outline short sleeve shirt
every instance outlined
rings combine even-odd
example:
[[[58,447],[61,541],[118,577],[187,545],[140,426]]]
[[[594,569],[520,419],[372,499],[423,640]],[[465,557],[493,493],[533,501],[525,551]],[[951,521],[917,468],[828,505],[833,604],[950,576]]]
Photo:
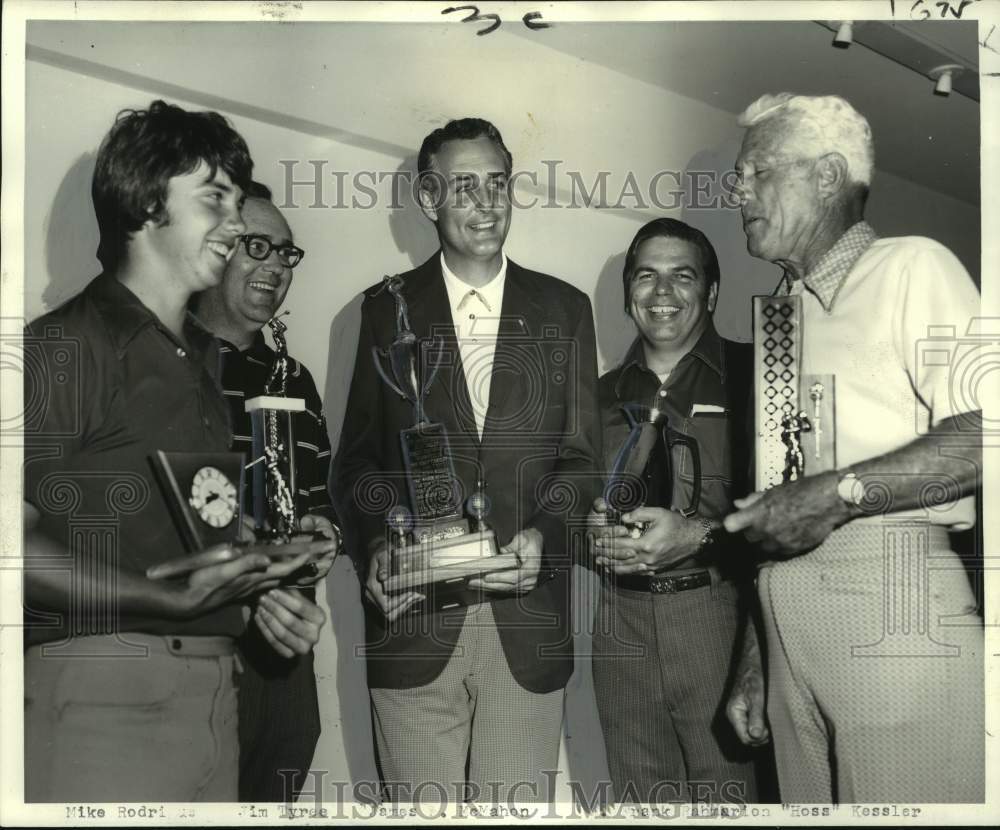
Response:
[[[185,343],[176,338],[130,290],[110,275],[101,275],[68,303],[30,323],[25,332],[25,443],[24,498],[40,511],[39,530],[70,549],[68,562],[45,564],[66,569],[68,580],[75,568],[106,575],[110,598],[86,597],[74,602],[80,607],[68,615],[52,615],[47,609],[25,608],[28,644],[79,635],[134,631],[147,633],[237,636],[244,629],[241,608],[229,605],[189,621],[114,614],[113,577],[118,569],[142,576],[149,566],[187,554],[150,463],[155,452],[223,452],[229,450],[230,428],[226,404],[218,384],[219,357],[217,342],[189,316],[185,324]]]

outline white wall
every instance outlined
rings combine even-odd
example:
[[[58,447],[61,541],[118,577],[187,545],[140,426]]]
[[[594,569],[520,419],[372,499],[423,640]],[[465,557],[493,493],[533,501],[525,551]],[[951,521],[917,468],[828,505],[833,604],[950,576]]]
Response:
[[[28,155],[25,176],[25,310],[29,319],[71,295],[97,273],[97,231],[89,199],[89,179],[96,147],[119,108],[144,106],[156,96],[193,108],[215,107],[226,113],[251,145],[258,177],[274,189],[279,205],[285,196],[283,160],[296,159],[295,178],[310,175],[309,159],[325,162],[324,202],[335,202],[334,172],[413,170],[420,139],[451,116],[480,115],[499,125],[519,169],[536,170],[544,203],[548,159],[562,162],[556,188],[563,203],[570,193],[565,171],[578,170],[587,183],[607,169],[609,198],[614,202],[630,170],[643,185],[660,170],[727,170],[735,157],[738,135],[732,114],[501,32],[479,40],[460,27],[237,25],[189,26],[155,30],[150,24],[87,26],[61,23],[30,27],[26,127]],[[332,431],[337,432],[344,377],[353,362],[352,299],[383,275],[413,267],[436,249],[433,230],[412,206],[395,210],[383,202],[368,210],[310,207],[312,191],[300,187],[285,214],[307,255],[288,296],[290,348],[325,386]],[[593,296],[604,367],[620,358],[633,333],[621,311],[621,256],[639,225],[664,211],[537,207],[516,212],[507,252],[524,265],[563,277]],[[326,599],[334,624],[317,652],[324,730],[315,764],[335,779],[357,780],[373,776],[366,694],[353,646],[363,638],[356,583],[344,558],[329,581]],[[952,246],[974,274],[978,274],[978,209],[881,173],[870,205],[873,222],[882,233],[926,233]],[[778,277],[775,267],[749,258],[735,211],[690,208],[671,212],[704,229],[719,251],[724,280],[716,321],[723,335],[749,339],[748,295],[771,290]],[[571,705],[569,755],[581,777],[602,775],[599,736],[583,688]]]

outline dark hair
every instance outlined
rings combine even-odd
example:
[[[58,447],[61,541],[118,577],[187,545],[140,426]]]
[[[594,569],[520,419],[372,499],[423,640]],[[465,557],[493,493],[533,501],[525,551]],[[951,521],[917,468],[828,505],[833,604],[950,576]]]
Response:
[[[265,185],[253,179],[244,189],[244,194],[246,198],[254,198],[264,200],[269,202],[273,201],[272,191]]]
[[[427,178],[426,174],[432,169],[433,157],[446,142],[456,140],[472,140],[485,137],[492,141],[504,158],[508,175],[512,169],[512,155],[504,143],[500,132],[491,122],[478,118],[468,117],[450,121],[445,126],[436,129],[426,136],[422,143],[418,156],[418,179],[422,182]]]
[[[641,244],[651,238],[662,237],[679,239],[693,244],[699,252],[703,270],[708,280],[709,288],[720,281],[720,268],[715,250],[703,232],[679,220],[664,217],[647,222],[635,235],[627,251],[623,271],[623,283],[625,311],[629,312],[629,288],[636,255]]]
[[[224,170],[236,185],[245,190],[251,181],[253,163],[246,143],[222,116],[214,112],[191,112],[157,99],[147,110],[122,110],[102,143],[98,152],[92,184],[92,196],[101,237],[97,255],[106,270],[113,270],[118,264],[132,235],[151,219],[156,222],[163,221],[169,179],[191,173],[203,161],[210,167],[213,177],[218,169]]]

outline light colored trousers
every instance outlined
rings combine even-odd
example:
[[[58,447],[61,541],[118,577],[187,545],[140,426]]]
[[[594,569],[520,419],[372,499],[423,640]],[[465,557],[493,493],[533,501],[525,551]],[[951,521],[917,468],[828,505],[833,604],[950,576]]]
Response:
[[[148,650],[146,656],[123,656],[137,650],[118,648],[112,637],[81,637],[64,646],[34,646],[25,650],[25,802],[237,801],[238,765],[237,705],[233,640],[221,637],[167,637],[128,633],[121,637]]]
[[[563,710],[564,689],[539,695],[523,688],[510,673],[489,602],[470,606],[453,653],[441,675],[425,686],[401,689],[371,688],[376,740],[388,799],[394,801],[439,802],[465,801],[499,803],[548,801],[558,761]]]
[[[878,525],[844,525],[812,553],[761,568],[758,579],[769,656],[768,715],[774,740],[781,800],[794,803],[935,802],[982,802],[984,795],[984,706],[983,627],[965,570],[940,527],[886,522]]]

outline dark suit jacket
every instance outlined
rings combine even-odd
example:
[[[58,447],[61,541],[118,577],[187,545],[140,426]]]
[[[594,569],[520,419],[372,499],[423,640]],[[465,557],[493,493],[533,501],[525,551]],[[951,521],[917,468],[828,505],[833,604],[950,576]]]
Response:
[[[427,418],[446,427],[464,502],[481,478],[492,505],[487,519],[504,545],[522,528],[536,527],[545,537],[539,585],[526,595],[493,600],[493,611],[511,672],[526,689],[542,694],[563,687],[572,671],[572,640],[569,615],[570,535],[581,538],[584,518],[599,487],[600,432],[596,396],[596,346],[590,301],[585,294],[556,278],[524,269],[509,260],[483,440],[479,439],[469,398],[438,253],[419,267],[402,275],[411,328],[422,341],[438,333],[445,336],[444,360],[425,402]],[[385,536],[385,514],[394,503],[409,506],[399,432],[414,425],[414,408],[380,380],[374,365],[371,347],[385,348],[395,336],[395,299],[379,284],[366,291],[357,357],[346,412],[334,482],[338,505],[350,507],[363,546]],[[366,630],[369,685],[376,688],[406,688],[428,684],[443,670],[460,632],[466,611],[407,614],[389,627],[381,613],[366,602]]]

